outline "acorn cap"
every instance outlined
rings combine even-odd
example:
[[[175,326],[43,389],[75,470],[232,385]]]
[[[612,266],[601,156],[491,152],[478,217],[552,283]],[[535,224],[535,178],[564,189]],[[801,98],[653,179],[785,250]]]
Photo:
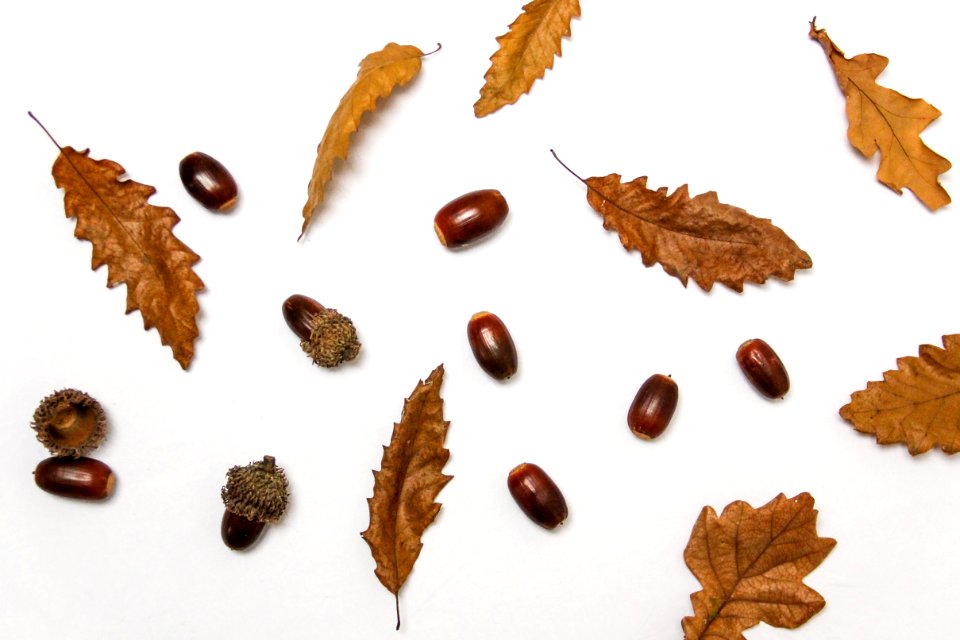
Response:
[[[315,364],[329,368],[336,367],[342,363],[353,359],[357,356],[361,346],[358,340],[355,327],[351,320],[334,309],[324,309],[313,316],[311,333],[308,339],[301,341],[301,347],[312,359]]]
[[[35,411],[31,426],[37,433],[38,440],[54,455],[64,457],[78,457],[83,456],[97,448],[105,437],[106,427],[106,415],[99,402],[84,392],[69,388],[57,391],[45,397]]]
[[[287,506],[289,495],[289,487],[282,468],[276,466],[274,456],[264,456],[262,461],[251,463],[245,466],[234,466],[227,473],[227,483],[221,490],[221,496],[226,507],[231,512],[259,522],[276,523],[282,516]]]

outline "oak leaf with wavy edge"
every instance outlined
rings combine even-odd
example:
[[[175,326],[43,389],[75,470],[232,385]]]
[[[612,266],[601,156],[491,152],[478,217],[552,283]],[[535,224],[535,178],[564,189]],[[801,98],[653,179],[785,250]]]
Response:
[[[816,29],[815,20],[810,22],[809,36],[820,43],[834,71],[839,84],[847,99],[846,109],[849,122],[848,137],[852,145],[866,158],[870,158],[879,149],[881,157],[877,178],[900,195],[903,187],[910,189],[932,212],[951,202],[951,198],[939,182],[939,175],[952,168],[950,162],[927,147],[920,138],[920,134],[930,123],[941,115],[940,111],[923,100],[908,98],[897,92],[879,85],[875,81],[890,61],[885,57],[875,54],[860,54],[848,60],[823,29]]]
[[[840,409],[840,416],[851,423],[858,432],[874,434],[879,444],[905,443],[911,455],[921,454],[938,445],[945,453],[952,454],[960,452],[960,334],[942,336],[944,349],[931,345],[921,345],[918,357],[902,357],[897,360],[898,369],[884,372],[882,382],[870,381],[865,389],[851,394],[851,402]]]
[[[142,314],[145,331],[156,326],[163,345],[170,345],[176,359],[185,370],[193,357],[195,340],[199,335],[196,317],[199,311],[196,293],[205,287],[192,268],[201,258],[173,235],[172,229],[181,220],[171,208],[151,205],[146,200],[157,191],[154,187],[129,180],[119,180],[126,170],[115,161],[89,159],[89,150],[78,152],[71,147],[63,147],[53,166],[53,175],[57,186],[65,190],[64,205],[67,217],[76,217],[75,236],[93,244],[92,270],[106,264],[108,268],[107,287],[114,287],[122,283],[127,285],[126,314],[138,309]]]
[[[686,564],[704,588],[690,596],[695,614],[681,620],[686,640],[744,640],[742,632],[762,621],[775,627],[796,628],[822,609],[825,603],[821,595],[803,583],[802,579],[820,564],[836,544],[835,540],[818,536],[816,529],[817,511],[813,508],[814,500],[807,492],[790,499],[781,494],[757,510],[742,501],[733,502],[725,508],[719,518],[711,506],[704,507],[694,527],[684,554]]]
[[[395,423],[389,446],[385,446],[380,471],[374,471],[374,496],[368,500],[370,525],[361,535],[368,543],[376,564],[375,572],[381,583],[396,597],[397,617],[397,630],[400,626],[399,591],[407,579],[422,548],[421,536],[437,515],[441,505],[433,500],[452,477],[441,472],[449,457],[449,451],[443,447],[449,424],[443,417],[443,403],[440,393],[444,370],[441,364],[423,381],[419,382],[410,397],[405,400],[400,423]]]
[[[522,95],[528,92],[536,80],[544,77],[546,69],[552,68],[555,57],[562,55],[561,38],[571,35],[571,20],[581,14],[578,0],[534,0],[522,7],[522,12],[510,26],[507,33],[497,38],[500,47],[490,59],[492,64],[485,76],[486,81],[480,92],[480,98],[474,105],[475,116],[480,117],[488,115],[506,105],[515,103]]]
[[[423,52],[415,46],[389,43],[382,50],[369,54],[361,61],[357,78],[342,98],[330,120],[317,150],[317,155],[308,187],[308,197],[302,213],[304,219],[300,236],[304,234],[317,208],[323,200],[325,187],[332,177],[336,159],[346,160],[352,135],[358,129],[360,121],[365,113],[376,109],[378,99],[388,97],[394,89],[411,81],[420,71]]]
[[[647,177],[641,177],[624,184],[619,174],[583,179],[561,162],[562,166],[586,185],[588,202],[603,218],[605,229],[617,231],[624,249],[640,251],[645,267],[659,262],[667,273],[680,279],[685,287],[689,277],[708,292],[716,281],[742,293],[744,281],[762,283],[771,276],[787,281],[792,280],[796,269],[812,268],[812,260],[786,234],[767,219],[754,217],[741,208],[719,202],[716,192],[710,191],[690,198],[687,186],[683,185],[669,195],[665,186],[653,191],[647,187]]]

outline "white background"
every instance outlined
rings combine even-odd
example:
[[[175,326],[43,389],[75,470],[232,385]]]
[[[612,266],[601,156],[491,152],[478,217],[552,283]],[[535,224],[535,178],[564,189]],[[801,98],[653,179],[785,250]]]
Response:
[[[408,638],[677,638],[697,583],[683,563],[682,553],[701,507],[811,492],[820,511],[819,531],[839,544],[806,582],[825,596],[827,608],[794,633],[761,625],[745,634],[755,639],[940,638],[956,636],[960,462],[937,451],[912,459],[903,445],[880,447],[837,416],[851,393],[958,326],[956,204],[931,215],[909,192],[900,197],[875,180],[876,162],[861,159],[847,142],[843,97],[819,45],[806,36],[813,15],[848,55],[874,51],[892,59],[882,83],[936,105],[945,115],[922,135],[931,148],[957,162],[960,112],[955,25],[941,2],[585,2],[554,69],[517,103],[481,120],[471,112],[496,42],[520,11],[520,1],[482,2],[25,2],[8,5],[0,22],[3,330],[0,334],[0,636],[7,638],[395,638],[393,598],[379,583],[363,540],[372,476],[408,393],[442,361],[452,480],[439,496],[443,506],[400,600]],[[49,171],[58,152],[25,113],[30,108],[64,144],[122,163],[131,178],[158,188],[151,202],[178,211],[177,235],[201,255],[200,334],[192,367],[184,373],[138,314],[123,315],[125,288],[106,289],[106,270],[90,271],[91,245],[76,240]],[[782,227],[815,261],[796,281],[705,293],[626,253],[586,203],[585,188],[552,160],[550,148],[582,175],[650,176],[650,185],[708,191]],[[45,494],[33,485],[32,470],[46,454],[28,425],[39,399],[63,386],[84,389],[104,403],[112,429],[98,456],[119,476],[116,494],[105,504],[79,503]],[[419,77],[366,117],[306,238],[296,242],[317,142],[363,56],[393,41],[442,51],[425,59]],[[227,468],[274,454],[292,482],[292,505],[285,519],[248,553],[230,552],[220,540],[220,488]],[[353,317],[364,345],[360,360],[333,372],[312,367],[281,318],[281,302],[300,292]],[[512,208],[506,224],[490,239],[458,254],[442,249],[431,228],[435,210],[464,191],[500,188]],[[528,522],[506,492],[506,473],[522,460],[540,464],[564,490],[571,511],[567,524],[551,534]],[[227,217],[207,213],[183,191],[176,171],[180,158],[197,149],[221,159],[241,184],[241,205]],[[521,373],[503,385],[488,378],[473,361],[464,333],[469,315],[484,308],[501,315],[519,347]],[[659,441],[641,442],[625,426],[625,412],[639,385],[655,371],[673,375],[682,396],[674,421]],[[768,402],[747,385],[734,362],[736,347],[750,337],[766,338],[786,362],[794,385],[785,401]],[[956,169],[941,180],[957,197]]]

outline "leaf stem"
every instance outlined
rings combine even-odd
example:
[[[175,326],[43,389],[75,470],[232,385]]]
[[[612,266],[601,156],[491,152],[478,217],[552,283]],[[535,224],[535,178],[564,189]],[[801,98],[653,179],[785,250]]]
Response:
[[[549,149],[550,152],[558,163],[576,178],[589,187],[589,185],[586,181],[561,160],[553,149]]]
[[[28,110],[28,116],[35,121],[62,153],[63,148],[46,128],[32,112]]]
[[[397,621],[396,630],[399,631],[401,622],[400,623],[400,618],[399,597],[398,593],[399,592],[395,593],[396,611]]]

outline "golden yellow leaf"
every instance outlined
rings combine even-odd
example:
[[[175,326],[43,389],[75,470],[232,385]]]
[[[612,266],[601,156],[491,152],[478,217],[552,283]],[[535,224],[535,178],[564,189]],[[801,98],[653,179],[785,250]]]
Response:
[[[390,445],[385,447],[380,470],[374,472],[374,496],[368,500],[370,525],[361,535],[368,543],[377,566],[375,572],[382,584],[395,595],[397,606],[397,630],[400,624],[398,595],[422,549],[421,536],[437,515],[441,505],[433,500],[452,477],[441,472],[449,457],[444,441],[450,422],[443,420],[443,403],[440,393],[444,370],[440,364],[425,381],[421,381],[405,402],[400,422],[395,423]]]
[[[396,87],[404,85],[414,78],[421,68],[422,51],[414,46],[389,43],[380,51],[367,55],[360,64],[357,78],[342,98],[336,110],[330,119],[317,151],[317,156],[308,188],[308,198],[302,213],[304,219],[300,237],[305,233],[315,211],[324,198],[324,189],[327,182],[332,178],[335,161],[346,159],[352,134],[358,129],[359,123],[364,113],[376,109],[377,100],[388,96]]]
[[[897,360],[898,369],[885,372],[882,382],[868,382],[866,389],[852,393],[851,402],[839,409],[841,417],[852,423],[857,431],[874,434],[879,444],[905,443],[912,455],[923,453],[938,445],[947,454],[960,452],[960,334],[942,336],[944,349],[929,345],[921,345],[918,357],[904,357]]]
[[[877,85],[876,80],[889,63],[886,57],[875,54],[861,54],[849,59],[835,45],[824,30],[816,28],[815,21],[811,21],[809,35],[820,43],[834,71],[840,86],[847,99],[846,109],[849,122],[848,137],[851,143],[863,156],[870,158],[879,149],[881,157],[877,178],[899,194],[904,187],[910,189],[932,212],[951,202],[950,196],[939,182],[939,175],[952,168],[950,162],[927,147],[920,138],[920,133],[942,113],[923,99],[910,99],[893,90]]]
[[[818,536],[816,529],[817,510],[813,509],[814,500],[809,494],[803,493],[791,499],[781,494],[762,507],[755,509],[745,502],[737,501],[727,506],[719,518],[713,508],[705,506],[694,528],[683,558],[702,586],[702,590],[691,595],[694,614],[681,620],[686,640],[744,640],[742,632],[762,621],[775,627],[796,628],[822,609],[825,603],[821,595],[801,582],[803,578],[820,564],[836,544],[835,540]]]
[[[529,91],[534,81],[544,76],[546,69],[552,68],[554,57],[561,55],[561,39],[571,34],[571,19],[580,15],[579,0],[534,0],[522,8],[522,13],[510,26],[507,33],[497,38],[500,48],[490,57],[492,64],[485,76],[486,81],[480,92],[480,98],[474,105],[475,116],[482,117],[518,100],[520,96]]]

